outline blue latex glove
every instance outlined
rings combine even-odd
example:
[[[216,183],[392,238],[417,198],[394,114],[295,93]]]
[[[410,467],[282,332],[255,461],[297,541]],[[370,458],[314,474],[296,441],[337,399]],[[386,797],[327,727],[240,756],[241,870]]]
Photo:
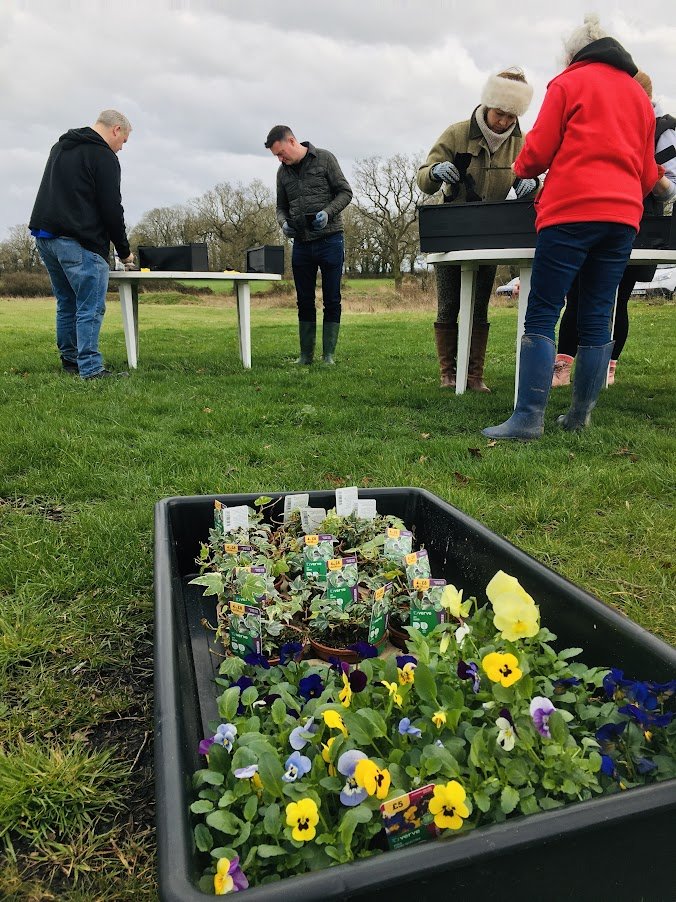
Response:
[[[444,182],[448,184],[457,184],[460,179],[460,173],[456,166],[451,161],[444,161],[433,166],[430,172],[431,176],[434,180]]]
[[[328,222],[328,214],[324,210],[320,210],[315,216],[314,220],[311,225],[312,231],[319,231],[325,228]]]
[[[282,226],[282,230],[284,234],[288,238],[294,238],[296,235],[296,231],[289,225],[287,221],[285,221]]]
[[[514,190],[517,198],[521,198],[531,193],[539,187],[539,183],[537,179],[517,179],[514,184]]]

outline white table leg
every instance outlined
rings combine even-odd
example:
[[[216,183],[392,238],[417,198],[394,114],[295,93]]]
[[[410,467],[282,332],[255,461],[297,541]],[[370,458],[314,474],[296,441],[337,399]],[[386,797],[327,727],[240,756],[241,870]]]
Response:
[[[251,346],[250,323],[250,287],[248,281],[236,281],[238,325],[239,341],[239,352],[244,368],[251,369]]]
[[[460,305],[458,320],[458,337],[456,363],[456,394],[461,394],[465,392],[467,384],[468,369],[475,296],[474,292],[476,270],[472,265],[462,264],[461,271]]]
[[[136,285],[120,280],[118,284],[127,356],[128,366],[132,369],[136,369],[138,364],[138,289]]]
[[[613,307],[610,329],[611,340],[613,339],[615,326],[617,304],[617,300],[618,290],[616,289],[615,295],[615,299]],[[608,389],[608,382],[610,370],[610,363],[609,363],[604,384],[604,388]]]
[[[522,265],[520,269],[520,287],[518,299],[517,333],[516,338],[516,357],[515,376],[514,407],[516,407],[518,393],[521,339],[524,333],[526,312],[531,283],[532,266]]]

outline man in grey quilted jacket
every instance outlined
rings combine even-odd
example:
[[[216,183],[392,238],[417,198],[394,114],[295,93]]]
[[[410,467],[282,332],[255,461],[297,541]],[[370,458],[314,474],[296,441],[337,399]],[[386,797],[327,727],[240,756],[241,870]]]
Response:
[[[332,365],[340,327],[341,311],[341,293],[340,288],[344,259],[344,239],[341,212],[351,201],[353,193],[334,155],[325,149],[317,148],[308,141],[298,142],[289,126],[277,125],[268,134],[265,145],[280,162],[277,177],[276,217],[285,236],[293,240],[292,267],[296,290],[299,321],[300,353],[297,363],[307,365],[313,363],[316,338],[315,291],[317,272],[321,270],[323,307],[323,363]]]

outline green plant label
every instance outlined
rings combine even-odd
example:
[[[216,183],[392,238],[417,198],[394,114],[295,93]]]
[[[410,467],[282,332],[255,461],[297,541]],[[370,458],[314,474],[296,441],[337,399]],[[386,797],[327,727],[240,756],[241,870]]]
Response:
[[[246,566],[235,568],[235,599],[238,603],[252,605],[258,607],[264,607],[267,602],[266,589],[266,570],[264,566]]]
[[[435,626],[446,621],[446,611],[441,605],[441,596],[446,583],[446,579],[418,578],[413,581],[413,594],[410,614],[411,618],[411,625],[425,635],[432,631]]]
[[[335,602],[344,610],[357,600],[358,571],[357,562],[357,557],[353,555],[340,558],[332,558],[327,561],[326,581],[327,585],[327,598]]]
[[[230,602],[230,619],[229,626],[230,646],[233,652],[241,658],[250,653],[260,654],[262,649],[261,609],[253,606],[236,601]]]
[[[378,643],[383,637],[387,628],[389,612],[389,602],[386,596],[392,585],[393,584],[389,583],[375,590],[368,634],[368,643],[373,645]]]
[[[426,578],[431,578],[431,571],[428,553],[425,549],[407,554],[404,558],[404,562],[406,570],[406,574],[409,587],[413,587],[413,583],[415,579]]]
[[[434,838],[439,834],[439,829],[435,825],[433,816],[429,811],[429,803],[433,795],[435,787],[432,783],[411,792],[397,797],[381,804],[380,809],[389,847],[395,849],[414,844]]]
[[[385,533],[384,556],[389,559],[400,562],[408,555],[412,553],[412,543],[413,539],[412,532],[407,530],[401,530],[397,528],[388,528]]]
[[[315,576],[321,583],[326,582],[327,576],[327,563],[333,556],[333,551],[334,537],[330,535],[320,535],[313,534],[305,536],[303,552],[304,562],[304,576]]]

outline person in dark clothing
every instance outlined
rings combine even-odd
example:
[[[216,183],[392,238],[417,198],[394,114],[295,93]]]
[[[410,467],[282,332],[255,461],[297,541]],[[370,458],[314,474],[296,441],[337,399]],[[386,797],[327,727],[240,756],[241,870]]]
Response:
[[[640,71],[633,77],[643,87],[652,103],[656,117],[655,140],[655,161],[665,167],[665,174],[662,179],[644,200],[645,214],[651,216],[663,216],[665,203],[669,201],[669,195],[676,196],[676,120],[673,116],[661,113],[652,97],[652,81],[645,72]],[[655,275],[656,266],[649,264],[629,264],[625,270],[618,286],[613,334],[614,344],[608,371],[607,385],[614,384],[616,367],[628,336],[629,327],[628,304],[632,292],[637,281],[650,282]],[[570,384],[571,372],[578,344],[577,322],[578,318],[579,282],[576,277],[567,296],[566,305],[559,329],[557,353],[555,360],[552,382],[553,388]]]
[[[108,284],[110,243],[112,242],[122,262],[130,266],[135,262],[127,238],[120,192],[120,167],[117,156],[129,137],[131,126],[127,118],[115,110],[104,110],[93,126],[68,130],[52,147],[31,215],[29,226],[49,275],[56,301],[56,326],[57,344],[63,369],[84,379],[100,378],[113,375],[104,365],[98,346]]]
[[[300,356],[296,362],[307,366],[313,362],[316,339],[315,291],[317,272],[321,270],[323,306],[323,363],[332,366],[339,333],[342,307],[340,287],[344,260],[344,240],[341,212],[351,201],[353,193],[334,155],[327,150],[314,147],[309,141],[298,142],[289,126],[279,125],[272,128],[264,144],[281,163],[277,173],[276,216],[285,236],[294,240],[292,255],[292,268],[296,290],[299,322]]]

